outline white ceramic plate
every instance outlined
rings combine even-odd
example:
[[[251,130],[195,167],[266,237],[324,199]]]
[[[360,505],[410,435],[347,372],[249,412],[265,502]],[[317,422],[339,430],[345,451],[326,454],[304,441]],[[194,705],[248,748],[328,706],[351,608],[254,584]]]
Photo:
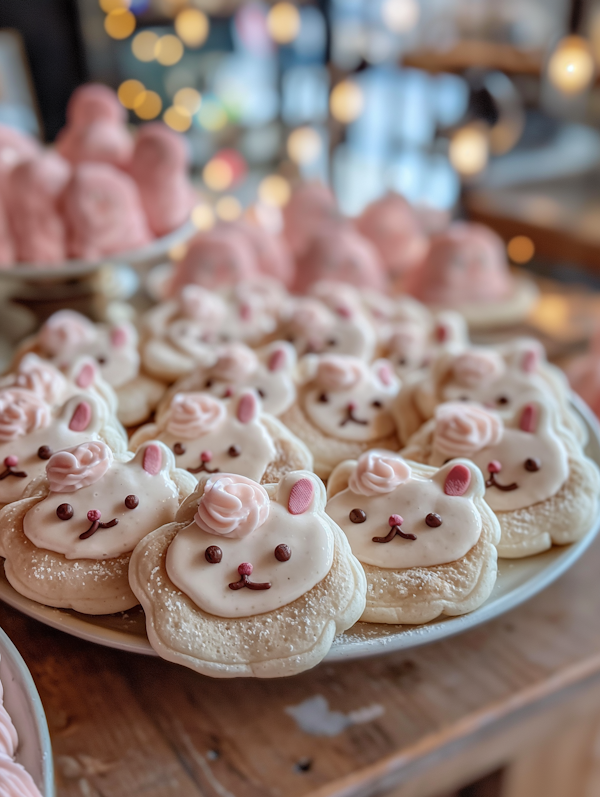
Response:
[[[499,560],[499,572],[497,582],[490,598],[478,609],[467,615],[440,619],[423,626],[398,626],[358,623],[352,629],[336,638],[327,660],[353,659],[376,654],[411,648],[451,636],[495,618],[512,609],[547,587],[573,565],[593,541],[600,529],[600,514],[594,526],[582,540],[570,546],[556,547],[540,555],[520,560]],[[140,606],[124,614],[92,617],[70,611],[50,608],[36,603],[18,594],[7,582],[2,569],[0,577],[0,599],[30,616],[55,628],[87,640],[115,648],[155,656],[146,636],[144,616]],[[575,395],[572,401],[585,422],[589,433],[587,453],[600,467],[600,425],[590,409]]]
[[[134,266],[143,266],[149,264],[155,264],[166,258],[170,249],[189,240],[197,231],[192,222],[188,221],[181,227],[165,236],[153,240],[147,246],[109,256],[97,261],[70,260],[60,267],[54,265],[44,266],[37,264],[20,263],[9,269],[0,269],[0,281],[22,281],[29,282],[52,281],[59,281],[72,278],[88,276],[94,273],[104,266],[112,264],[126,264]]]
[[[25,663],[17,650],[6,634],[0,629],[0,676],[4,689],[4,704],[13,721],[19,737],[19,744],[16,759],[30,774],[44,797],[54,797],[55,793],[51,744],[45,713],[32,677]]]

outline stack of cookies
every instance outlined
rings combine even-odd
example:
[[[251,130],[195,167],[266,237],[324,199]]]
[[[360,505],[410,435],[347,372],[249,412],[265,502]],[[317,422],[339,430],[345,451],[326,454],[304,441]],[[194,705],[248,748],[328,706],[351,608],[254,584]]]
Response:
[[[471,345],[462,316],[453,311],[433,311],[413,298],[389,296],[342,282],[318,280],[301,295],[291,295],[280,281],[262,275],[213,289],[193,283],[181,285],[133,324],[98,324],[66,309],[54,315],[17,352],[9,373],[0,381],[0,550],[9,582],[20,594],[44,604],[91,614],[108,614],[143,605],[150,642],[159,655],[209,675],[274,677],[303,671],[324,659],[336,635],[358,623],[418,624],[475,610],[489,597],[497,578],[497,557],[522,558],[582,539],[595,520],[600,482],[597,466],[583,454],[587,431],[571,407],[567,383],[536,341],[521,339],[490,348]]]

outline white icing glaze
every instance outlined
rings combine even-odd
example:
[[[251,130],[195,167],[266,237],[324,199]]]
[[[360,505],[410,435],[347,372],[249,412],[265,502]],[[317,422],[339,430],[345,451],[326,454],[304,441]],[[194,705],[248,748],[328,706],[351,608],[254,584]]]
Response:
[[[287,474],[278,487],[276,500],[270,502],[268,517],[257,529],[242,537],[224,536],[206,533],[194,521],[178,533],[168,549],[166,560],[167,573],[174,584],[193,600],[198,607],[210,614],[222,617],[246,617],[272,611],[290,603],[309,591],[326,576],[332,566],[334,549],[333,533],[323,515],[323,486],[312,474],[299,472]],[[307,510],[299,514],[292,514],[288,509],[288,498],[294,485],[301,480],[311,481],[315,495]],[[270,589],[256,591],[246,588],[231,590],[228,584],[240,581],[238,567],[243,563],[250,563],[254,567],[249,580],[256,583],[271,583]],[[214,565],[206,560],[205,551],[210,546],[218,546],[222,552],[222,560]],[[288,561],[277,561],[274,552],[276,547],[282,544],[288,545],[292,554]]]
[[[29,773],[19,764],[13,760],[10,756],[0,753],[0,797],[41,797],[40,793]]]
[[[211,361],[212,357],[212,346],[214,335],[212,332],[207,330],[205,326],[192,319],[184,318],[174,320],[167,328],[166,333],[167,339],[178,349],[200,363],[207,363]]]
[[[318,359],[316,374],[302,397],[304,410],[312,422],[325,433],[343,440],[364,442],[390,435],[394,432],[395,426],[389,407],[399,388],[399,383],[387,361],[377,361],[370,366],[355,358],[324,355]],[[339,376],[334,375],[334,369],[328,366],[334,364]],[[385,381],[380,377],[383,373]]]
[[[174,519],[179,503],[178,489],[169,474],[174,462],[166,449],[154,441],[141,447],[133,458],[125,463],[114,460],[103,476],[98,481],[71,492],[51,493],[25,513],[23,525],[25,535],[37,547],[64,555],[68,559],[82,559],[105,560],[130,552],[146,534]],[[100,510],[102,524],[117,518],[119,523],[109,528],[99,528],[92,536],[82,540],[78,537],[92,526],[87,514],[91,510]],[[160,472],[154,474],[144,469],[143,464],[146,451],[150,446],[156,446],[161,452]],[[70,504],[74,510],[71,519],[62,520],[57,517],[57,508],[64,503]],[[135,495],[139,500],[138,506],[132,509],[127,508],[124,502],[128,495]]]
[[[481,532],[482,520],[473,500],[476,495],[482,496],[484,488],[481,473],[467,460],[456,460],[437,471],[432,478],[424,478],[415,474],[386,493],[370,496],[356,493],[349,487],[332,497],[327,504],[326,511],[343,530],[348,538],[354,555],[363,563],[386,569],[398,569],[439,565],[461,559],[477,542]],[[471,481],[464,495],[447,495],[444,490],[446,478],[457,462],[471,471]],[[402,532],[414,535],[416,540],[404,539],[398,535],[386,543],[373,542],[373,537],[385,537],[391,530],[390,517],[398,514],[403,520],[400,526]],[[353,509],[362,509],[366,514],[366,521],[354,524],[348,517]],[[443,518],[439,528],[430,527],[425,519],[432,512]],[[395,455],[383,451],[367,453],[385,456],[388,460]]]
[[[276,450],[270,435],[260,421],[261,405],[256,395],[250,392],[244,392],[231,401],[225,402],[212,396],[205,396],[220,410],[214,416],[214,424],[202,434],[193,416],[189,419],[190,436],[185,437],[185,423],[181,421],[177,432],[170,421],[172,405],[160,419],[161,428],[156,437],[175,453],[177,466],[190,471],[203,468],[194,474],[198,479],[204,472],[226,472],[235,473],[259,481],[270,462],[276,457]],[[246,420],[241,420],[237,417],[241,401],[251,404],[251,416]],[[205,394],[176,394],[173,401],[178,401],[177,396],[181,395],[184,400]],[[178,442],[186,451],[178,454],[179,447]],[[236,446],[236,453],[232,455],[231,448]]]
[[[100,401],[89,395],[80,394],[71,398],[64,404],[55,420],[47,427],[5,443],[0,443],[0,463],[8,456],[17,456],[18,464],[13,470],[26,473],[27,477],[8,476],[0,480],[0,503],[5,504],[20,499],[27,485],[35,478],[44,474],[48,461],[37,456],[41,446],[47,446],[54,452],[77,445],[89,440],[97,440],[102,426]],[[90,409],[89,421],[84,429],[78,431],[68,428],[78,406],[83,403],[88,405]],[[0,464],[0,469],[4,470],[5,466]]]

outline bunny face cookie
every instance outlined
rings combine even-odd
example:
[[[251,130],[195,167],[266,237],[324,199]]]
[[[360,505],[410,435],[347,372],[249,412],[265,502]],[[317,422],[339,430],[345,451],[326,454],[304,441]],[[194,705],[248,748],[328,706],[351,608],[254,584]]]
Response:
[[[31,482],[43,474],[49,458],[54,452],[87,440],[105,440],[118,451],[126,451],[127,440],[124,432],[111,422],[104,403],[92,396],[83,394],[74,396],[65,403],[55,418],[52,412],[51,407],[32,391],[18,389],[0,390],[0,459],[3,463],[3,469],[0,473],[0,503],[4,505],[20,499]]]
[[[498,522],[483,500],[484,486],[481,472],[468,460],[456,460],[439,469],[419,467],[390,452],[372,450],[362,454],[358,460],[342,463],[332,474],[329,482],[327,512],[342,529],[348,538],[354,554],[365,567],[368,583],[367,607],[362,619],[372,622],[403,623],[423,623],[443,614],[456,615],[471,611],[487,599],[496,580],[496,543],[499,537]]]
[[[456,456],[468,456],[486,475],[486,501],[499,518],[502,534],[498,549],[500,557],[519,558],[546,550],[554,544],[566,544],[580,539],[591,527],[597,508],[597,493],[600,482],[597,467],[583,453],[580,445],[572,435],[557,423],[555,406],[548,400],[535,398],[521,402],[510,417],[503,420],[498,414],[475,405],[456,403],[443,404],[438,407],[434,417],[415,434],[403,451],[404,455],[433,465]]]
[[[130,569],[131,584],[146,612],[148,636],[155,650],[165,658],[185,665],[202,673],[220,677],[247,675],[273,677],[300,672],[318,663],[329,650],[335,634],[353,625],[364,608],[365,578],[342,533],[324,512],[325,494],[322,483],[311,472],[301,471],[287,474],[279,484],[264,487],[244,477],[226,473],[205,477],[178,513],[177,522],[158,530],[142,541],[133,554]]]
[[[342,460],[372,447],[397,448],[396,430],[390,407],[399,387],[399,383],[389,363],[382,359],[369,366],[357,358],[325,355],[301,363],[308,375],[304,384],[299,390],[297,403],[282,415],[282,421],[299,437],[305,441],[315,457],[315,472],[323,478],[328,476],[332,468]]]
[[[127,566],[131,552],[145,535],[174,518],[182,498],[191,492],[195,483],[189,475],[176,469],[172,454],[161,443],[154,441],[142,446],[132,458],[130,454],[114,455],[106,443],[86,442],[53,454],[47,462],[45,479],[40,482],[40,491],[7,508],[3,517],[0,549],[6,558],[5,568],[9,581],[21,594],[42,603],[92,614],[105,614],[130,608],[137,603],[127,582]]]

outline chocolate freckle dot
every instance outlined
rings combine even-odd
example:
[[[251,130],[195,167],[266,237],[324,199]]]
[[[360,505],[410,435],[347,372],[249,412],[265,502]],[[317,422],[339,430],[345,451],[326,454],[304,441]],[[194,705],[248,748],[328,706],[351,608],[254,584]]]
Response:
[[[230,457],[236,457],[240,456],[241,452],[241,451],[240,447],[236,445],[231,445],[228,450],[228,453]]]
[[[525,462],[525,469],[530,472],[535,472],[539,470],[541,466],[541,464],[539,460],[535,458],[528,458]]]
[[[67,503],[59,505],[56,511],[57,517],[61,520],[68,520],[72,518],[74,513],[73,507]]]
[[[180,455],[184,454],[186,450],[184,446],[179,442],[176,442],[173,447],[173,450],[176,455]]]
[[[139,504],[139,499],[136,495],[128,495],[125,499],[125,504],[126,508],[131,509],[135,509]]]
[[[208,563],[220,563],[222,559],[222,550],[217,546],[212,545],[208,547],[205,551],[205,557]]]
[[[425,519],[426,524],[431,527],[436,528],[442,525],[442,518],[438,514],[434,513],[429,513]]]
[[[349,519],[354,523],[362,523],[366,521],[367,516],[363,509],[356,508],[351,510],[349,514]]]
[[[49,446],[45,445],[44,446],[40,446],[37,452],[38,457],[43,460],[47,460],[52,456],[52,452]]]
[[[281,562],[284,562],[289,560],[291,556],[291,550],[289,546],[285,544],[279,544],[275,549],[274,554],[276,559]]]

